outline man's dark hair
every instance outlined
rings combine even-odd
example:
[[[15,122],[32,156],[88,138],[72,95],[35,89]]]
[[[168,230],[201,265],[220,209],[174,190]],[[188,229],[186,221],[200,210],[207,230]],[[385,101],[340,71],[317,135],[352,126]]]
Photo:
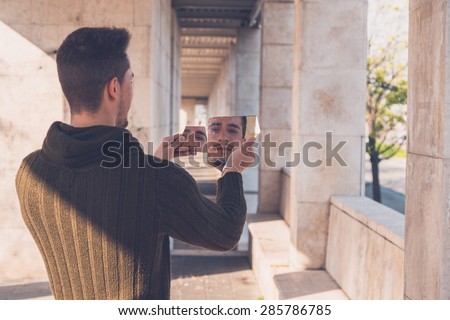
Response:
[[[59,79],[64,93],[69,103],[72,114],[80,112],[84,108],[91,112],[96,112],[101,102],[103,89],[108,82],[116,76],[121,84],[124,76],[130,65],[126,52],[130,38],[130,34],[126,29],[108,28],[81,28],[68,35],[58,50],[56,59]]]
[[[242,126],[242,138],[245,138],[246,132],[247,121],[247,117],[246,116],[242,116],[241,118]]]

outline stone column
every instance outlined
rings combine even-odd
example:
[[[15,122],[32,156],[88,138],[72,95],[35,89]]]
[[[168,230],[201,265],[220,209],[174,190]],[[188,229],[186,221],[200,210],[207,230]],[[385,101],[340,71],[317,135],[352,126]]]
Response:
[[[285,164],[277,160],[278,156],[277,148],[269,146],[269,140],[278,144],[291,140],[291,113],[292,91],[293,48],[294,12],[294,1],[283,1],[269,0],[264,2],[262,10],[261,66],[261,87],[260,118],[261,134],[260,139],[263,144],[261,159],[259,183],[259,213],[279,213],[280,209],[281,189],[281,169]]]
[[[408,152],[407,157],[406,196],[405,269],[405,299],[450,299],[450,84],[449,80],[450,60],[448,54],[450,39],[450,10],[449,3],[443,0],[425,1],[410,0],[410,7],[408,115]]]
[[[175,83],[173,77],[179,77],[179,69],[177,74],[176,72],[179,67],[177,60],[178,58],[172,55],[177,55],[181,49],[178,42],[179,38],[178,25],[171,20],[176,17],[173,13],[170,1],[160,0],[153,0],[151,3],[151,10],[152,14],[151,19],[151,41],[150,49],[151,53],[150,62],[150,76],[151,80],[150,87],[151,102],[150,113],[150,140],[158,145],[163,137],[167,136],[174,131],[174,124],[177,120],[172,104],[174,101],[172,94],[175,88]]]
[[[233,109],[231,112],[232,115],[259,115],[260,99],[261,38],[261,29],[257,28],[239,28],[237,32],[236,53],[236,101]],[[251,167],[243,171],[243,178],[245,194],[247,201],[248,214],[256,213],[257,209],[258,195],[258,183],[259,167]]]
[[[363,175],[364,139],[367,45],[367,0],[348,0],[337,3],[327,0],[295,0],[295,22],[293,99],[292,124],[293,152],[301,154],[301,161],[291,169],[291,262],[294,267],[302,269],[317,269],[324,268],[327,242],[330,195],[364,195]],[[338,155],[333,156],[332,148],[336,150]]]
[[[239,28],[237,33],[236,52],[236,100],[234,108],[230,111],[235,115],[259,115],[260,90],[260,78],[261,42],[261,30],[257,28]]]
[[[181,101],[181,38],[179,25],[175,10],[171,9],[172,14],[171,21],[172,26],[171,45],[171,73],[170,71],[171,83],[170,93],[171,97],[170,134],[171,135],[179,132],[180,123],[179,114],[181,107],[182,102]]]
[[[151,58],[152,42],[152,12],[154,3],[144,0],[137,0],[134,4],[134,16],[129,17],[130,23],[132,20],[134,25],[127,27],[132,35],[128,51],[132,69],[135,75],[132,105],[129,114],[129,123],[128,128],[136,138],[140,141],[146,152],[150,152],[148,142],[151,141],[152,114],[151,105],[153,93],[151,92],[152,74],[153,67]]]
[[[209,95],[208,100],[207,113],[209,118],[217,116],[229,116],[235,110],[235,106],[236,98],[235,100],[236,74],[236,49],[233,44],[230,48],[229,53],[222,65],[220,72],[217,77]]]
[[[20,211],[20,207],[16,193],[15,182],[16,174],[23,158],[32,152],[42,147],[42,143],[52,122],[63,119],[63,96],[59,83],[55,61],[44,52],[1,21],[0,22],[0,80],[2,91],[0,98],[0,131],[2,137],[0,141],[0,283],[16,282],[25,279],[36,281],[41,281],[47,278],[44,264],[30,233],[25,226]]]

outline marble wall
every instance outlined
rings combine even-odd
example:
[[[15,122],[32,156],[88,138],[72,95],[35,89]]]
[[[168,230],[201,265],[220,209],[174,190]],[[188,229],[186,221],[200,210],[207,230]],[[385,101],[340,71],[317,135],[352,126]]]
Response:
[[[291,244],[291,261],[296,268],[319,269],[324,268],[329,218],[329,201],[331,195],[364,195],[363,172],[364,138],[367,48],[367,0],[348,0],[337,4],[326,0],[309,1],[305,0],[295,0],[294,67],[292,105],[292,126],[293,152],[302,156],[302,161],[291,169]],[[341,144],[338,153],[342,161],[337,161],[331,150]],[[310,165],[317,160],[321,162],[316,165]]]
[[[426,1],[410,0],[409,73],[408,96],[408,133],[405,218],[406,222],[405,257],[405,299],[450,299],[450,147],[450,87],[449,76],[450,61],[448,56],[450,40],[449,23],[450,11],[449,2],[442,0],[434,0]]]

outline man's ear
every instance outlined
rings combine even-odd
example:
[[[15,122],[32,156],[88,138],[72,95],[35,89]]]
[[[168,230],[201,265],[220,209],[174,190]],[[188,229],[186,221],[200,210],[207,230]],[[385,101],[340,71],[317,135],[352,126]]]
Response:
[[[117,99],[119,94],[120,88],[120,84],[117,77],[115,77],[109,81],[107,85],[107,87],[108,95],[113,99]]]

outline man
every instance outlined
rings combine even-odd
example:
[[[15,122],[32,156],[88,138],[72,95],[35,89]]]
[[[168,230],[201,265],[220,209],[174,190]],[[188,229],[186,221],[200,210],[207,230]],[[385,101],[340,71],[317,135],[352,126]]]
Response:
[[[60,122],[52,123],[40,150],[33,152],[23,160],[16,177],[16,186],[23,218],[39,248],[45,263],[52,291],[56,299],[168,299],[170,292],[170,267],[169,236],[202,247],[222,251],[232,249],[240,238],[246,216],[246,206],[243,193],[241,172],[245,165],[224,166],[222,178],[218,181],[217,205],[202,196],[193,178],[185,171],[170,161],[179,145],[178,136],[168,137],[155,153],[160,159],[145,154],[135,139],[127,145],[124,141],[125,134],[131,134],[125,129],[133,91],[133,75],[126,52],[130,36],[126,29],[82,28],[69,35],[58,50],[57,59],[58,74],[63,91],[70,105],[71,115],[70,125]],[[104,167],[105,157],[103,147],[110,141],[119,143],[124,157],[132,160],[130,166]],[[251,155],[243,148],[231,155],[236,164]],[[136,165],[140,156],[145,156],[145,167]]]
[[[221,170],[224,168],[232,152],[237,148],[243,145],[246,141],[245,137],[247,121],[246,116],[230,116],[228,117],[214,117],[209,119],[208,132],[208,163],[213,166]],[[233,165],[231,161],[229,165]]]

